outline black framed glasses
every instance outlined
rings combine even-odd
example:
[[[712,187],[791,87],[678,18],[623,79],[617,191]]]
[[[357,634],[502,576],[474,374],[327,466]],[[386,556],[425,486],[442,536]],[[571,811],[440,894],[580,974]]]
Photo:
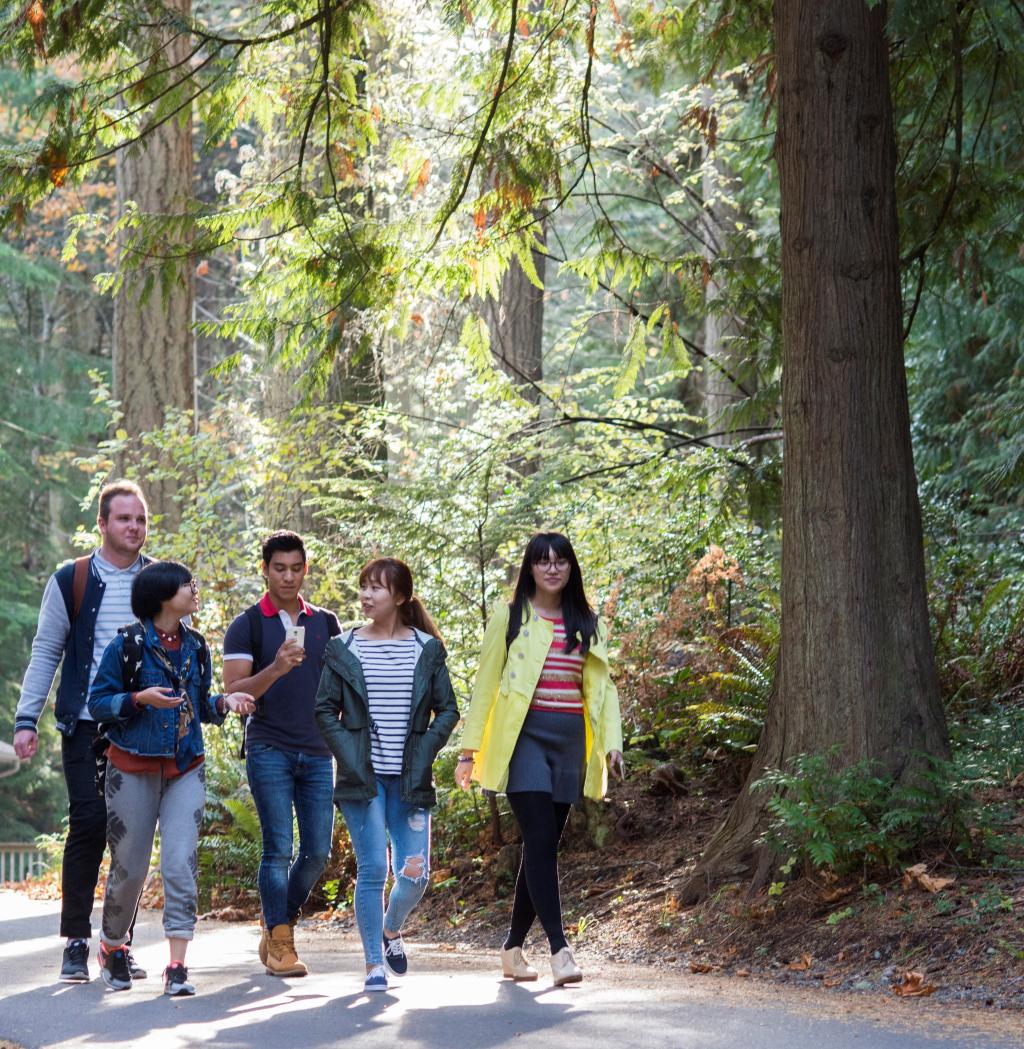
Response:
[[[567,570],[570,566],[569,560],[565,558],[551,560],[545,559],[534,562],[534,565],[544,571],[554,569],[560,572]]]

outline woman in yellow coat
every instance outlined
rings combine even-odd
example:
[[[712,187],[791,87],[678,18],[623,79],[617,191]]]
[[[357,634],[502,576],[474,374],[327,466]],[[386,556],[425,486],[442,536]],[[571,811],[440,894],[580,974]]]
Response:
[[[624,772],[618,693],[610,678],[605,630],[587,600],[578,561],[568,538],[556,532],[536,534],[527,545],[511,605],[500,605],[486,630],[471,704],[463,727],[463,750],[456,769],[456,783],[465,790],[475,778],[485,790],[505,793],[522,832],[523,854],[516,885],[509,933],[501,952],[503,975],[518,980],[535,980],[538,975],[523,956],[523,944],[535,917],[540,919],[551,948],[551,966],[555,986],[583,979],[564,935],[558,884],[557,848],[571,805],[584,796],[597,799],[605,794],[609,769],[621,778]]]

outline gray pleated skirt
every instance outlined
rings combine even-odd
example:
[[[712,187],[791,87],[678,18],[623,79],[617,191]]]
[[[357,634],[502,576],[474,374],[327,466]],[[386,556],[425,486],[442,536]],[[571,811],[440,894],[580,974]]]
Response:
[[[574,804],[580,800],[584,781],[585,741],[584,716],[566,713],[535,710],[528,710],[510,761],[508,783],[504,793],[535,791],[550,793],[555,802]]]

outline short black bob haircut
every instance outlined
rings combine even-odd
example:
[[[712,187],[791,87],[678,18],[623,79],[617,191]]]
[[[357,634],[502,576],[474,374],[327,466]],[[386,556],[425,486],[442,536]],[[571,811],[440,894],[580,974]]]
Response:
[[[567,537],[558,532],[540,532],[531,537],[525,551],[510,608],[510,616],[506,636],[506,647],[510,646],[519,633],[528,612],[527,604],[534,595],[535,587],[532,571],[534,565],[547,558],[566,559],[570,565],[570,574],[562,595],[562,614],[566,636],[566,653],[578,646],[581,654],[586,655],[592,642],[597,638],[597,615],[588,602],[584,589],[580,567],[571,543]]]
[[[303,539],[295,532],[288,530],[278,530],[267,537],[262,544],[262,563],[269,565],[271,558],[275,552],[286,552],[299,551],[302,556],[303,563],[307,563],[307,557]]]
[[[192,582],[193,576],[189,569],[181,563],[167,560],[154,562],[143,567],[134,580],[131,593],[131,608],[133,613],[139,620],[152,619],[159,614],[163,603],[173,598],[181,587]]]

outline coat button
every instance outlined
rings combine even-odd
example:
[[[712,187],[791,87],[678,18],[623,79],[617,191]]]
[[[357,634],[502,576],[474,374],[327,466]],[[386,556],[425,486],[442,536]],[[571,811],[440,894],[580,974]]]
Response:
[[[513,679],[516,677],[516,673],[513,671],[511,672],[510,673],[510,678]]]
[[[524,657],[524,654],[521,652],[518,653],[518,658],[521,659],[525,658]]]
[[[523,635],[526,637],[530,636],[529,635],[529,629],[527,628],[523,630]]]

